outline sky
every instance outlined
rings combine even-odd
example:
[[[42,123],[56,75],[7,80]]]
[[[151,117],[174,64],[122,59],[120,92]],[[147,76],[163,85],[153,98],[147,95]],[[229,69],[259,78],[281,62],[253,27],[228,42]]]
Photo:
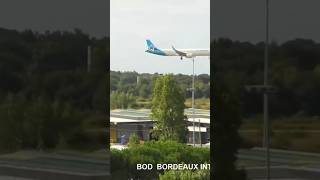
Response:
[[[109,35],[109,5],[108,0],[1,0],[0,11],[0,27],[10,29],[20,30],[29,29],[42,32],[46,30],[73,30],[74,28],[78,28],[89,34],[90,36],[97,37],[104,37]]]
[[[111,47],[110,51],[111,55],[110,69],[120,71],[133,71],[147,73],[173,73],[192,74],[192,59],[186,59],[181,62],[180,57],[166,57],[149,54],[145,52],[146,46],[145,39],[151,39],[157,48],[170,49],[173,44],[177,49],[200,48],[209,48],[210,44],[210,0],[127,0],[110,0],[110,14],[111,18],[110,25]],[[208,57],[195,57],[195,74],[210,74],[210,61]]]
[[[265,20],[265,0],[219,0],[215,0],[211,10],[212,12],[212,32],[211,39],[222,37],[227,37],[235,40],[256,42],[264,40],[265,26],[264,24]],[[270,0],[270,6],[269,10],[270,14],[270,40],[278,42],[282,42],[298,38],[305,38],[312,39],[318,42],[320,41],[320,25],[319,21],[320,13],[319,9],[320,5],[320,0],[309,0],[305,1],[301,0]]]

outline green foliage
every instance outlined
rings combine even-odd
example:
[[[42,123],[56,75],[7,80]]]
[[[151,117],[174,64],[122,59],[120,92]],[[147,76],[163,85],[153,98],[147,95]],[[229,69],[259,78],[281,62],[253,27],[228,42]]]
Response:
[[[136,99],[133,95],[126,93],[128,94],[121,92],[112,92],[110,96],[110,105],[111,109],[118,109],[116,108],[126,109],[130,107],[135,107]]]
[[[210,162],[210,150],[206,148],[199,148],[190,146],[172,141],[151,141],[135,146],[131,146],[127,149],[121,151],[117,150],[111,150],[111,172],[114,176],[115,180],[120,174],[122,178],[128,179],[132,178],[137,179],[137,178],[144,179],[152,179],[157,178],[162,171],[156,171],[155,164],[164,163],[162,164],[168,163],[166,164],[173,163],[177,164],[184,163],[193,163],[197,164]],[[147,164],[149,163],[154,165],[154,169],[149,171],[136,171],[136,163],[142,163]]]
[[[129,136],[128,146],[133,146],[137,144],[139,144],[139,139],[136,133],[132,133],[130,137]]]
[[[186,125],[186,116],[184,115],[185,103],[184,105],[185,99],[181,89],[178,85],[173,75],[165,75],[157,78],[153,91],[151,113],[151,117],[156,120],[156,125],[153,131],[153,135],[156,135],[158,139],[163,140],[175,140],[181,142],[186,142],[186,132],[187,134]]]
[[[55,148],[61,139],[62,138],[65,142],[63,143],[76,143],[72,140],[77,134],[82,132],[79,120],[80,115],[68,104],[59,102],[50,103],[47,99],[40,97],[33,101],[28,101],[22,95],[13,95],[9,94],[4,102],[0,107],[0,116],[2,117],[0,123],[0,145],[2,150],[13,151],[22,148],[47,149]]]
[[[110,78],[111,82],[110,87],[110,92],[116,91],[125,93],[129,93],[140,98],[148,99],[151,98],[153,92],[155,80],[160,75],[156,73],[157,74],[149,74],[145,73],[139,74],[135,72],[121,72],[111,71]],[[210,98],[210,76],[206,74],[199,74],[201,75],[196,75],[195,80],[196,78],[195,86],[196,90],[195,97],[198,98]],[[176,79],[182,91],[186,98],[191,98],[191,92],[186,90],[192,86],[192,76],[179,74],[177,75],[173,75]]]
[[[109,80],[105,67],[108,61],[107,42],[107,38],[92,39],[86,34],[77,29],[73,31],[59,31],[39,33],[28,30],[20,32],[2,29],[0,28],[0,103],[0,151],[11,151],[18,150],[22,148],[43,149],[54,149],[59,143],[59,147],[69,147],[86,148],[89,142],[96,142],[92,147],[96,147],[99,143],[89,138],[96,138],[88,134],[86,127],[95,128],[104,127],[105,123],[102,125],[96,121],[91,123],[90,120],[98,116],[105,115],[106,106],[107,92],[106,79]],[[87,45],[93,46],[92,69],[91,73],[87,73]]]
[[[318,104],[320,97],[319,93],[320,88],[319,73],[319,61],[320,55],[319,53],[320,47],[319,43],[305,39],[295,39],[280,44],[274,43],[270,43],[269,84],[277,88],[277,93],[269,95],[271,117],[276,117],[291,116],[301,112],[307,116],[320,115]],[[262,113],[262,101],[261,94],[252,92],[246,92],[244,86],[249,85],[255,85],[262,84],[263,80],[263,59],[264,47],[263,43],[259,43],[255,44],[246,42],[233,41],[229,39],[219,39],[214,42],[215,55],[213,63],[214,65],[215,78],[229,91],[239,97],[239,101],[242,105],[241,109],[242,113],[245,117],[251,117]]]
[[[240,104],[235,97],[227,91],[219,84],[215,81],[216,82],[213,87],[214,96],[213,109],[214,118],[211,126],[212,128],[210,137],[214,137],[213,150],[213,158],[214,166],[213,171],[215,179],[238,179],[236,180],[246,179],[244,172],[236,169],[235,163],[237,159],[236,155],[241,142],[240,135],[239,137],[238,131],[241,123],[241,119],[239,111]]]
[[[166,172],[164,174],[159,176],[159,180],[196,180],[210,180],[210,170],[198,170],[194,171],[188,170],[181,171],[177,170],[172,170],[168,171],[164,171]]]
[[[272,120],[272,124],[279,122],[292,125],[301,125],[308,124],[308,119],[312,117],[316,117],[320,115],[319,107],[320,93],[320,72],[319,64],[320,54],[320,43],[312,40],[304,39],[295,39],[280,44],[274,42],[270,44],[269,59],[269,80],[268,84],[276,87],[276,92],[269,95],[269,116]],[[258,92],[248,92],[244,87],[248,85],[259,85],[263,84],[263,66],[264,46],[263,42],[254,43],[234,41],[222,38],[214,41],[214,54],[213,69],[216,87],[223,87],[223,91],[228,92],[232,99],[236,98],[236,104],[242,104],[238,108],[240,114],[245,118],[249,120],[247,124],[256,124],[257,117],[262,115],[263,109],[263,102],[262,94]],[[281,148],[293,150],[313,151],[319,147],[315,140],[318,138],[303,137],[303,134],[295,134],[291,133],[276,134],[272,139],[271,145],[275,148]],[[249,143],[255,146],[260,146],[262,139],[260,133],[255,136],[252,133],[245,136]],[[299,116],[297,121],[292,121],[289,123],[284,119],[289,119],[294,120],[296,116]],[[285,130],[287,125],[279,127],[273,127],[279,130]],[[258,126],[254,127],[257,130],[262,128],[262,122]],[[300,129],[293,126],[292,129]],[[212,91],[214,97],[216,92]],[[220,108],[217,112],[223,111]],[[217,104],[217,108],[222,105]],[[216,137],[215,135],[210,137]],[[301,138],[296,136],[302,136]]]
[[[150,109],[151,107],[150,102],[157,77],[162,76],[156,73],[154,74],[149,74],[145,73],[139,74],[136,72],[122,72],[110,71],[110,86],[111,108],[113,109],[118,108],[122,108],[118,98],[113,97],[117,94],[128,94],[132,96],[134,100],[129,102],[128,107],[133,108],[145,108]],[[196,75],[195,90],[196,88],[195,98],[198,99],[204,98],[208,99],[210,94],[210,76],[206,74]],[[180,88],[183,95],[187,98],[191,98],[191,92],[186,90],[192,86],[192,76],[179,74],[174,76],[177,82],[177,84]]]
[[[129,175],[129,163],[127,158],[121,150],[111,149],[111,161],[110,159],[111,165],[111,172],[113,179],[128,179]]]

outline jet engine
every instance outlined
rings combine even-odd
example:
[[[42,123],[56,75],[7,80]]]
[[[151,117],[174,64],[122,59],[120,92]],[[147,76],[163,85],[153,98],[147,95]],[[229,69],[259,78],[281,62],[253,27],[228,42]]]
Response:
[[[191,53],[189,53],[185,55],[187,56],[185,57],[189,58],[193,58],[193,54]]]

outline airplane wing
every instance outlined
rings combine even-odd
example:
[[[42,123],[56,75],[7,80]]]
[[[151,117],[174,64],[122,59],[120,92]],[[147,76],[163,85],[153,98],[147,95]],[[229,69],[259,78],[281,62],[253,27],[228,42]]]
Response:
[[[172,46],[172,49],[180,56],[187,56],[187,53],[180,51],[174,48],[174,46]]]

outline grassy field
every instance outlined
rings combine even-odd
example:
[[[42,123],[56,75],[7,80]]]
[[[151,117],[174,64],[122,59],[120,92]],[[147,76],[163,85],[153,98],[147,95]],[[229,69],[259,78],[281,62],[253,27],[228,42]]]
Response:
[[[151,99],[138,98],[136,101],[137,106],[138,110],[140,108],[150,109],[151,107]]]
[[[290,118],[280,118],[271,120],[271,144],[272,148],[275,148],[291,150],[311,152],[315,152],[320,153],[320,117],[292,117]],[[244,146],[261,146],[262,142],[263,134],[262,126],[263,128],[263,123],[261,118],[257,117],[258,118],[246,119],[244,120],[239,132],[244,141]]]
[[[198,98],[200,99],[195,99],[195,108],[200,109],[205,109],[209,110],[210,108],[210,99],[206,98]],[[143,108],[150,109],[151,107],[151,99],[148,99],[138,98],[136,102],[137,106],[137,108]],[[192,106],[192,100],[193,99],[190,98],[186,99],[185,104],[187,108],[191,108]]]
[[[195,108],[200,109],[205,109],[209,110],[210,108],[210,99],[208,98],[198,98],[200,99],[195,99]],[[186,99],[185,104],[187,108],[191,108],[192,106],[192,99],[190,98],[188,99]]]

